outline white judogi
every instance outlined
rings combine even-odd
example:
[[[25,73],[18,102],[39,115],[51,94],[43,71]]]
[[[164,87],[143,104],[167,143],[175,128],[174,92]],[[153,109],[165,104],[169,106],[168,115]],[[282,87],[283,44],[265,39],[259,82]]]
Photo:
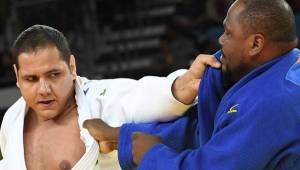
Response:
[[[86,149],[85,153],[72,169],[73,170],[120,169],[117,157],[117,151],[110,154],[99,154],[99,148],[98,144],[90,135],[87,130],[82,127],[83,122],[88,119],[95,118],[100,118],[113,127],[118,127],[127,122],[148,122],[157,120],[166,121],[180,116],[189,106],[183,104],[177,101],[173,96],[171,91],[171,87],[174,80],[185,72],[185,70],[180,70],[171,74],[167,77],[158,77],[148,76],[136,81],[131,79],[88,80],[87,78],[78,77],[75,84],[76,100],[78,106],[80,133],[82,141],[85,143]],[[0,170],[26,170],[24,154],[23,134],[24,120],[28,107],[22,97],[17,102],[8,109],[3,119],[0,134],[0,146],[4,158],[0,163]]]

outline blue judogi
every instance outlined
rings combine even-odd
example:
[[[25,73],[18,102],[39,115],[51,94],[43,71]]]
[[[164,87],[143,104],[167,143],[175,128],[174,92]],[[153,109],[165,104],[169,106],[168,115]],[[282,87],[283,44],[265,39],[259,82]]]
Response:
[[[130,169],[134,167],[132,160],[132,154],[131,134],[136,131],[144,132],[161,136],[165,144],[157,144],[145,154],[138,169],[161,170],[175,170],[179,169],[188,170],[198,169],[211,170],[237,170],[284,169],[293,170],[300,169],[300,55],[300,51],[296,48],[287,53],[257,68],[245,76],[225,92],[221,71],[216,69],[208,68],[201,83],[199,91],[198,114],[194,113],[189,113],[185,116],[172,122],[163,123],[137,124],[126,124],[121,127],[119,145],[119,159],[122,169]],[[216,58],[220,57],[220,53],[216,53]]]

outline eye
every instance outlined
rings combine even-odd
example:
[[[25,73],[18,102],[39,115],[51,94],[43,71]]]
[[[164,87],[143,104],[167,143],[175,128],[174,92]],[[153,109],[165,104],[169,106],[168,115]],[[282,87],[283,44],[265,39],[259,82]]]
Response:
[[[61,74],[59,73],[51,73],[50,76],[52,78],[56,78]]]
[[[33,76],[29,76],[24,79],[29,82],[33,82],[37,80],[37,78]]]
[[[33,81],[34,80],[33,77],[29,77],[25,79],[28,81]]]

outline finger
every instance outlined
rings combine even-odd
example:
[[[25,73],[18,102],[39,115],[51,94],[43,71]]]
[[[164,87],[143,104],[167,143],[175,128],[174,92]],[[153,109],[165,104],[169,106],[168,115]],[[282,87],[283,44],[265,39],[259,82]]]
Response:
[[[103,142],[99,142],[99,151],[102,153],[109,153],[117,149],[118,147],[118,142],[114,141],[101,141]]]
[[[134,132],[132,135],[132,140],[135,140],[139,138],[140,136],[145,135],[145,133],[139,132]]]
[[[101,140],[101,132],[99,131],[100,129],[98,126],[97,122],[99,122],[95,119],[91,119],[89,120],[85,120],[83,124],[83,127],[87,129],[92,137],[93,137],[97,140]]]
[[[158,136],[146,133],[138,132],[134,132],[132,135],[132,139],[133,141],[145,138],[145,139],[158,138],[160,139],[160,137]]]
[[[221,63],[212,55],[199,55],[198,57],[197,55],[197,60],[198,58],[199,62],[207,66],[208,65],[215,68],[219,68],[221,65]]]
[[[94,119],[88,119],[90,120],[85,120],[83,123],[83,128],[90,129],[92,126],[93,128],[93,125]]]
[[[193,79],[191,82],[191,87],[193,90],[197,92],[199,88],[199,85],[201,80],[199,79]]]

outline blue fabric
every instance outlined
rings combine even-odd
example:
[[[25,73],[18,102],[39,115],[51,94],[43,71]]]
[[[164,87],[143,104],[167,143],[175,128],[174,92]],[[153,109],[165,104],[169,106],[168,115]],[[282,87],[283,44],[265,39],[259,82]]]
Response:
[[[299,86],[300,86],[300,78],[299,74],[300,70],[300,61],[297,62],[297,63],[293,65],[291,69],[289,71],[286,77],[286,79],[294,83]]]
[[[129,169],[134,168],[131,151],[132,147],[131,142],[131,134],[135,131],[139,131],[161,136],[165,144],[157,144],[146,153],[139,166],[138,169],[146,169],[153,170],[170,169],[174,170],[185,169],[191,170],[195,169],[216,170],[235,170],[244,169],[249,170],[270,169],[300,169],[300,88],[298,83],[300,74],[299,63],[296,62],[300,56],[300,52],[297,48],[271,61],[257,68],[245,76],[226,92],[224,92],[222,75],[220,70],[210,68],[204,73],[204,78],[201,82],[199,93],[198,114],[194,113],[189,113],[185,116],[172,122],[163,123],[141,124],[126,124],[122,126],[120,134],[119,149],[119,159],[122,169]],[[216,53],[216,58],[220,57],[220,53]]]

